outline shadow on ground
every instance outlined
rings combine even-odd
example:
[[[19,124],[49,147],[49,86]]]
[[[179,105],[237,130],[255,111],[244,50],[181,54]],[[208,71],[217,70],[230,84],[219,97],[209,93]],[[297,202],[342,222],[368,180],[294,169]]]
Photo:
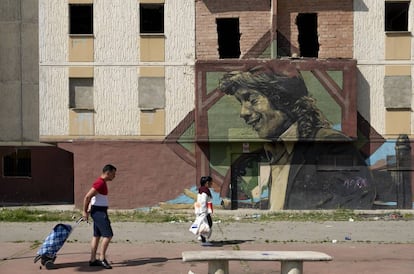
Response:
[[[251,241],[255,241],[253,240],[226,240],[222,241],[210,241],[208,245],[202,244],[204,246],[221,247],[227,245],[235,245],[240,244]]]

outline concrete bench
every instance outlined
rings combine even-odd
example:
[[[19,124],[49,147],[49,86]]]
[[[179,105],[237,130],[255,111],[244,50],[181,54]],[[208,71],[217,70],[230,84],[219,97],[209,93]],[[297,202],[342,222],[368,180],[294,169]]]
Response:
[[[258,251],[236,250],[214,250],[204,251],[201,250],[197,251],[186,251],[182,252],[182,260],[185,262],[197,262],[208,261],[208,274],[229,274],[229,260],[246,261],[281,261],[281,274],[303,274],[303,261],[331,261],[332,257],[322,252],[308,251]]]

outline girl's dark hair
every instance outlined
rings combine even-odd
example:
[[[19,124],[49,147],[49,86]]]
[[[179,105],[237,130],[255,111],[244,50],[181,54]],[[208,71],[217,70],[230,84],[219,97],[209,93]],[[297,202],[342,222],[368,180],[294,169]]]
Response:
[[[200,185],[203,186],[208,182],[211,182],[212,181],[212,177],[210,176],[202,176],[200,179]]]

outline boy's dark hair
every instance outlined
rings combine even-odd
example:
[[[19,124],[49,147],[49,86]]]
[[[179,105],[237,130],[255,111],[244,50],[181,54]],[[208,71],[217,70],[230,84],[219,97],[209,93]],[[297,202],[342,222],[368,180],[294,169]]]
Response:
[[[110,164],[108,164],[104,166],[103,169],[103,173],[108,172],[116,171],[116,167]]]
[[[200,185],[202,186],[206,185],[207,182],[211,182],[212,181],[212,177],[210,176],[202,176],[200,179]]]

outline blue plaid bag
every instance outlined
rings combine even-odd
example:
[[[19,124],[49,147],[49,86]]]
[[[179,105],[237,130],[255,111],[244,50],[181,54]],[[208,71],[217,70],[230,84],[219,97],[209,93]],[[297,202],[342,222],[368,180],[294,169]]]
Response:
[[[42,245],[39,249],[37,253],[38,255],[43,256],[51,257],[52,258],[56,256],[56,254],[66,241],[72,230],[72,226],[67,224],[57,224],[53,229],[53,231],[47,236]]]

